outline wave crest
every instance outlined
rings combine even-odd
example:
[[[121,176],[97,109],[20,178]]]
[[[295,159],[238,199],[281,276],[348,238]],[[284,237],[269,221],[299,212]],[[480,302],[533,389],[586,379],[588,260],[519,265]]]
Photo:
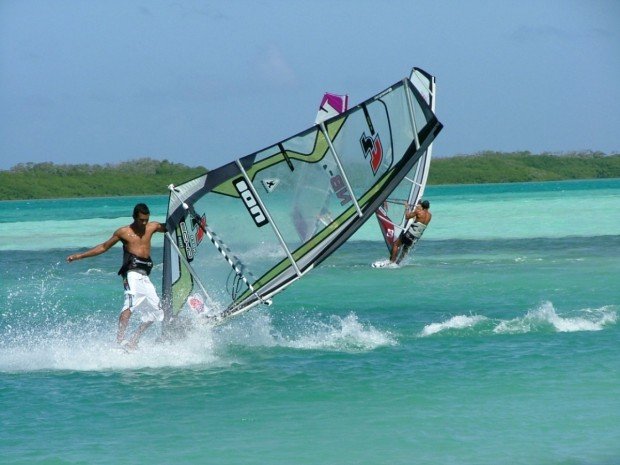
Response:
[[[491,332],[497,334],[512,334],[538,332],[562,332],[595,331],[603,330],[606,326],[616,324],[618,317],[617,312],[613,306],[605,306],[594,309],[589,308],[581,309],[571,313],[559,314],[551,302],[547,301],[542,303],[535,309],[527,311],[525,315],[511,319],[492,319],[479,315],[460,315],[451,317],[445,321],[426,325],[419,334],[420,337],[426,337],[442,333],[475,329],[479,333]]]
[[[299,315],[289,319],[283,328],[276,328],[272,321],[272,315],[258,311],[254,311],[244,316],[242,320],[231,321],[229,325],[218,328],[218,339],[225,339],[230,343],[254,346],[280,347],[307,350],[360,351],[372,350],[378,347],[397,344],[394,338],[389,332],[379,330],[368,324],[363,324],[353,312],[343,317],[335,315],[329,316],[326,321],[318,319],[314,316],[306,317]]]
[[[551,302],[547,301],[541,304],[538,308],[528,311],[524,316],[510,320],[502,321],[494,328],[494,333],[526,333],[534,331],[542,331],[550,329],[555,332],[600,331],[607,325],[617,322],[617,314],[610,306],[606,306],[596,309],[585,309],[579,310],[575,316],[568,315],[564,316],[559,315]]]
[[[487,320],[486,317],[477,315],[471,316],[460,315],[452,317],[445,322],[428,324],[424,327],[420,334],[422,336],[428,336],[439,333],[443,331],[455,329],[464,329],[473,327],[482,322]]]

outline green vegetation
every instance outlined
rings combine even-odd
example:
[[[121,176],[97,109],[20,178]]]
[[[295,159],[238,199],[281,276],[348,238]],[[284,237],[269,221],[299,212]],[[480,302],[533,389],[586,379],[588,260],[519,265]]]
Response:
[[[146,195],[167,194],[167,185],[181,183],[203,174],[207,171],[204,167],[191,168],[181,164],[144,158],[114,165],[90,165],[86,164],[72,165],[56,165],[52,163],[33,163],[19,164],[8,171],[0,171],[0,200],[113,196]]]
[[[503,153],[499,152],[486,151],[474,155],[460,156],[445,158],[433,158],[429,175],[428,184],[464,184],[555,181],[562,180],[606,178],[620,178],[620,154],[616,153],[608,155],[600,152],[576,152],[560,154],[545,153],[537,155],[526,152]]]
[[[179,184],[207,172],[205,167],[188,167],[182,164],[144,158],[113,165],[56,165],[52,163],[33,163],[19,164],[7,171],[0,171],[0,200],[84,197],[142,195],[164,195],[170,183]],[[559,154],[546,153],[535,155],[528,152],[502,153],[487,151],[472,155],[433,159],[429,176],[428,184],[474,184],[602,178],[620,178],[620,153],[607,155],[599,152],[586,152]]]

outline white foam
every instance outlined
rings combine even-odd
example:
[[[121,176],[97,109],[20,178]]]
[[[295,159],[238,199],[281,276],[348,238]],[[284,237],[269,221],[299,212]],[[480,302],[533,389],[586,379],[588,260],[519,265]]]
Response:
[[[283,328],[276,328],[269,314],[258,311],[252,311],[243,317],[219,328],[217,337],[218,341],[224,339],[231,343],[252,346],[280,347],[309,350],[360,351],[372,350],[378,347],[397,344],[395,340],[390,333],[376,329],[372,325],[361,323],[353,312],[344,317],[333,315],[328,317],[327,321],[315,316],[297,316],[287,321],[287,326]]]
[[[617,312],[610,306],[606,306],[596,309],[584,309],[577,311],[577,316],[560,316],[551,302],[546,301],[534,310],[530,310],[522,317],[515,318],[510,320],[500,321],[493,330],[496,333],[525,333],[545,328],[549,328],[557,332],[600,331],[607,325],[617,322]]]
[[[618,316],[613,306],[605,306],[594,309],[581,309],[566,315],[558,314],[552,303],[547,301],[536,308],[529,311],[524,315],[511,319],[492,319],[478,315],[469,316],[463,315],[454,316],[445,321],[426,325],[420,333],[420,337],[426,337],[450,330],[463,330],[473,328],[483,323],[487,323],[478,331],[485,332],[490,330],[489,325],[493,325],[492,332],[498,334],[507,334],[528,333],[538,331],[569,332],[586,331],[601,331],[607,326],[617,322]]]
[[[469,316],[463,315],[458,315],[440,323],[433,323],[425,326],[419,335],[423,337],[433,335],[448,330],[471,328],[472,327],[487,319],[486,317],[478,315]]]
[[[290,347],[305,349],[352,350],[371,350],[381,346],[395,345],[397,341],[387,332],[381,331],[368,324],[365,325],[360,322],[355,314],[351,313],[345,317],[331,316],[329,323],[315,325],[315,330],[310,332],[290,341]]]
[[[114,272],[114,273],[110,271],[101,269],[99,268],[90,268],[86,271],[81,273],[81,274],[86,275],[115,275],[118,273]]]
[[[384,259],[373,262],[370,267],[377,268],[383,268],[396,269],[400,268],[400,265],[388,259]]]
[[[144,335],[136,351],[125,352],[115,342],[115,325],[101,323],[108,316],[95,313],[87,319],[79,322],[52,320],[43,325],[21,329],[5,326],[0,345],[0,371],[9,372],[22,371],[59,370],[82,371],[111,371],[150,368],[203,366],[225,366],[238,362],[229,350],[233,347],[277,347],[306,350],[367,351],[382,346],[397,344],[390,333],[376,329],[372,325],[362,323],[354,313],[342,317],[334,315],[325,319],[316,315],[287,319],[284,327],[276,327],[271,316],[266,309],[257,309],[215,328],[199,323],[200,319],[195,319],[192,326],[182,339],[163,342],[157,341],[158,331],[151,327]]]
[[[114,341],[114,333],[91,333],[87,330],[77,334],[74,330],[63,334],[61,328],[57,328],[46,334],[24,334],[0,346],[0,371],[28,371],[51,370],[95,371],[118,370],[161,367],[179,367],[227,363],[214,354],[213,340],[207,328],[188,334],[187,338],[175,342],[159,343],[155,341],[154,333],[149,334],[150,337],[144,337],[136,351],[124,352]]]

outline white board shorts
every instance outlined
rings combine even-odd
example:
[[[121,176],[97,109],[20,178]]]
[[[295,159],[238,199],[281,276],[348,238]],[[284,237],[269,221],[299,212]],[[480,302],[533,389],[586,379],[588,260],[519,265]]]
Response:
[[[146,322],[163,321],[164,314],[160,304],[160,300],[153,285],[148,276],[137,271],[128,271],[125,281],[125,297],[123,310],[129,308],[131,312],[138,312],[142,322]]]

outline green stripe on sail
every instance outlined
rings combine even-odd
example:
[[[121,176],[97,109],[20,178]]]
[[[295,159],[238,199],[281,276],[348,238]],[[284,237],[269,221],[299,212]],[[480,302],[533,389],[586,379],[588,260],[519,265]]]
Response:
[[[185,264],[183,260],[177,258],[179,261],[179,278],[173,283],[171,288],[172,294],[172,306],[173,314],[176,315],[181,311],[193,289],[193,279],[191,273]],[[179,251],[183,254],[183,258],[187,259],[185,248],[186,247],[180,246]],[[178,226],[176,232],[177,239],[182,234],[180,226]]]
[[[329,145],[322,132],[317,129],[313,151],[308,154],[294,151],[286,150],[286,157],[282,151],[255,163],[246,171],[250,180],[253,180],[257,174],[261,171],[283,162],[285,162],[287,157],[290,159],[294,159],[304,163],[316,163],[322,160],[329,150]],[[233,179],[228,179],[212,190],[212,192],[234,197],[239,197],[239,194],[232,184]],[[342,120],[339,120],[329,125],[328,132],[331,141],[337,136],[347,118],[343,116]]]

